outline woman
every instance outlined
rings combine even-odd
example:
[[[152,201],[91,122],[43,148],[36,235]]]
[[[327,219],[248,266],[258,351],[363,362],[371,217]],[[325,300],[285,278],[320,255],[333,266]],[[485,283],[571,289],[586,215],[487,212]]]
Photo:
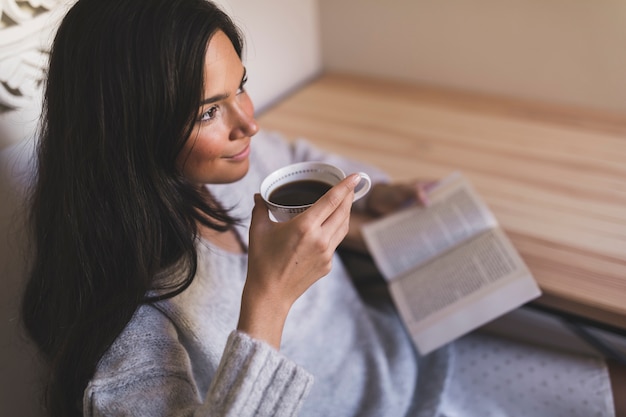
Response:
[[[34,254],[32,275],[23,299],[24,324],[49,364],[46,404],[50,415],[214,416],[281,415],[357,416],[443,415],[467,404],[456,400],[454,346],[419,359],[392,308],[370,306],[359,297],[334,251],[348,233],[355,176],[349,176],[308,210],[288,223],[272,223],[257,191],[262,178],[278,167],[301,160],[323,159],[341,166],[349,173],[365,167],[319,151],[304,141],[289,145],[276,136],[259,131],[244,85],[248,76],[241,60],[243,44],[235,26],[217,7],[203,0],[79,0],[63,20],[53,45],[46,88],[37,178],[32,200]],[[377,185],[365,205],[378,215],[394,209],[416,194],[411,185]],[[571,361],[580,376],[595,378],[602,395],[583,411],[605,410],[610,394],[605,368],[599,363]],[[483,402],[492,411],[501,407],[496,396]],[[381,182],[385,177],[370,168],[371,176]],[[470,339],[479,346],[498,342]],[[457,354],[473,356],[469,346]],[[477,391],[466,385],[465,397]]]

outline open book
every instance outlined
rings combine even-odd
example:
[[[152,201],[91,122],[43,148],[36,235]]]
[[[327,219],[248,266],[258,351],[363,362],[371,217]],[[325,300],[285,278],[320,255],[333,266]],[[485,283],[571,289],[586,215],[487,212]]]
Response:
[[[388,282],[392,298],[419,352],[426,354],[539,296],[541,291],[527,267],[497,222],[494,216],[466,179],[459,173],[453,173],[438,183],[429,193],[429,207],[411,207],[365,225],[362,232],[373,259],[383,276]]]

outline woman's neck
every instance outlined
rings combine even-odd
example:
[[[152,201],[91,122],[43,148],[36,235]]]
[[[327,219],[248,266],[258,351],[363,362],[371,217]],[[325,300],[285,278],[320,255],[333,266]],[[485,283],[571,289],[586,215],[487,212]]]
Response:
[[[229,227],[226,231],[218,231],[202,224],[198,224],[198,229],[201,237],[218,247],[232,253],[236,253],[240,254],[246,252],[245,247],[240,237],[233,227]]]
[[[226,230],[222,231],[216,230],[205,225],[198,221],[198,231],[201,237],[218,247],[232,253],[246,253],[246,248],[240,236],[232,226],[228,226]],[[204,186],[202,187],[202,191],[208,203],[213,207],[221,209],[221,205]],[[213,218],[211,218],[211,223],[224,226],[226,225]]]

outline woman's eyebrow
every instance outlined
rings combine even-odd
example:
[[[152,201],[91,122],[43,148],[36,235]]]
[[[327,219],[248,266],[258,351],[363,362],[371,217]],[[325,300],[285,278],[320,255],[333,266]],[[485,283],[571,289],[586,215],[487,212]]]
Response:
[[[204,105],[212,103],[223,100],[229,97],[231,95],[227,93],[221,93],[223,94],[219,94],[203,99],[200,104]],[[246,67],[243,67],[243,74],[239,86],[241,86],[245,80],[247,75],[247,71]]]
[[[221,94],[218,94],[202,100],[200,104],[204,105],[212,103],[223,100],[229,97],[229,94],[225,93]]]

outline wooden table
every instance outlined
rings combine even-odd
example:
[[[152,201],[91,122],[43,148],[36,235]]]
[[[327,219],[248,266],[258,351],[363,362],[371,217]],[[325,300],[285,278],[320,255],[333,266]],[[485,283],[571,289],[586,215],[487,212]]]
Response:
[[[461,170],[472,182],[491,208],[532,271],[545,294],[535,303],[626,330],[626,115],[611,115],[585,110],[512,100],[340,74],[327,74],[304,86],[259,116],[262,128],[281,131],[287,138],[305,137],[325,149],[354,157],[381,167],[397,180],[420,178],[440,178],[455,170]]]

